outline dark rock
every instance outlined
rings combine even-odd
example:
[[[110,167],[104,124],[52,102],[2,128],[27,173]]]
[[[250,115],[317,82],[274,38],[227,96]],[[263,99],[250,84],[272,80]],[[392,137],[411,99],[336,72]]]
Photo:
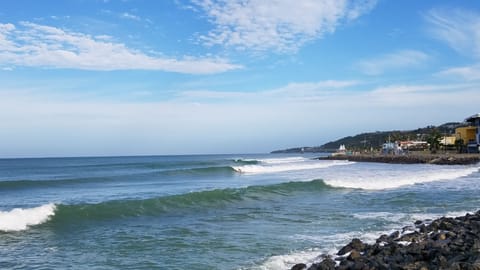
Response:
[[[393,232],[392,234],[390,234],[389,238],[393,240],[398,238],[400,234],[398,231]]]
[[[341,256],[353,250],[361,251],[364,249],[365,245],[362,241],[356,238],[355,237],[352,241],[341,249],[340,248],[339,252],[336,254]]]
[[[414,231],[415,229],[415,227],[413,226],[406,226],[402,228],[402,234],[406,232],[407,231]]]
[[[325,269],[329,270],[338,269],[374,269],[378,270],[397,269],[417,270],[422,269],[465,269],[480,270],[480,210],[476,213],[454,218],[443,217],[432,221],[415,222],[417,231],[401,235],[398,231],[388,235],[381,235],[374,244],[366,244],[358,239],[354,239],[339,251],[337,255],[344,255],[350,252],[349,256],[345,256],[333,258],[328,257],[321,262],[311,266],[309,270]],[[403,232],[413,229],[413,227],[403,227]],[[405,245],[401,242],[410,242]],[[334,265],[337,260],[339,265]]]
[[[307,269],[309,270],[334,270],[335,268],[336,263],[335,262],[332,258],[328,257],[321,262],[317,264],[313,264],[312,266]]]
[[[380,236],[376,241],[376,243],[387,242],[388,240],[388,235],[384,234]]]
[[[303,270],[307,268],[307,265],[303,263],[300,263],[295,265],[290,269],[293,270]]]
[[[405,234],[401,236],[398,240],[400,241],[417,242],[418,242],[421,235],[421,234],[417,232],[412,232],[414,233]]]
[[[354,249],[355,250],[352,250],[350,254],[347,258],[349,260],[354,261],[361,257],[360,251],[359,253],[358,251]]]

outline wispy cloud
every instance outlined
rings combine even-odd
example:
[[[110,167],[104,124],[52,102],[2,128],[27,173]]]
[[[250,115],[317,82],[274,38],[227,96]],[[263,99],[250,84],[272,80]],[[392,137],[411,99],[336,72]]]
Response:
[[[438,73],[439,76],[448,76],[456,78],[459,78],[463,80],[471,81],[480,80],[480,64],[475,64],[477,65],[459,67],[455,67],[444,70]]]
[[[480,13],[461,9],[432,9],[426,14],[425,18],[429,25],[429,32],[436,38],[444,42],[454,50],[464,55],[480,58]]]
[[[327,96],[336,95],[345,90],[360,84],[358,81],[346,81],[328,80],[326,81],[312,82],[290,83],[282,87],[253,92],[237,91],[214,91],[208,90],[186,91],[180,92],[177,97],[181,99],[195,102],[199,101],[204,102],[215,101],[219,101],[231,103],[242,103],[247,101],[251,103],[274,103],[280,100],[291,102],[314,102],[324,98]]]
[[[375,58],[367,59],[361,61],[356,64],[356,67],[362,72],[368,75],[379,75],[384,73],[388,71],[416,67],[420,66],[430,59],[429,55],[423,52],[414,50],[401,50],[396,52],[387,54],[381,55]]]
[[[296,1],[284,0],[267,1],[263,0],[192,0],[192,2],[205,12],[215,28],[207,34],[199,36],[200,41],[208,46],[217,45],[229,46],[242,50],[262,51],[273,50],[277,52],[293,52],[297,50],[305,43],[311,40],[320,38],[327,33],[333,33],[340,24],[356,19],[371,10],[376,4],[376,0],[355,1],[351,0],[326,0],[322,1],[312,0],[300,0]]]
[[[28,22],[23,22],[16,26],[10,23],[6,24],[0,24],[0,65],[7,66],[21,66],[92,70],[158,70],[172,72],[196,74],[206,74],[223,72],[240,68],[241,66],[229,63],[226,59],[210,58],[186,57],[179,59],[162,57],[145,53],[139,50],[128,48],[125,44],[112,42],[104,38],[94,37],[82,33],[74,32],[54,27],[36,24]]]
[[[142,19],[138,16],[127,12],[124,12],[120,14],[120,16],[121,18],[133,20],[139,21]]]

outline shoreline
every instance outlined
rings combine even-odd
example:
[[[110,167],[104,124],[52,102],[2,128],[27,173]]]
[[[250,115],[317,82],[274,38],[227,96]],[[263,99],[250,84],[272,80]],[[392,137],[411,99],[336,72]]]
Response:
[[[318,157],[317,160],[345,160],[357,162],[373,162],[380,163],[403,164],[425,164],[448,165],[470,165],[480,163],[480,154],[459,154],[445,153],[440,154],[418,153],[408,153],[410,154],[398,155],[367,154],[341,155],[332,155],[325,157]]]
[[[432,269],[480,269],[480,210],[475,213],[457,217],[444,217],[433,220],[417,221],[411,226],[406,226],[402,230],[396,231],[389,235],[382,235],[372,244],[367,244],[356,238],[339,250],[336,257],[324,256],[322,261],[314,263],[309,267],[303,263],[297,263],[290,270],[320,270],[351,269],[419,269],[423,270]]]

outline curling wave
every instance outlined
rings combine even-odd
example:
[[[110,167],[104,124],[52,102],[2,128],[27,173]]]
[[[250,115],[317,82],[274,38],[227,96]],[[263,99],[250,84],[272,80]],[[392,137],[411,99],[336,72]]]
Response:
[[[5,212],[0,212],[0,230],[5,231],[15,231],[24,230],[31,226],[46,223],[55,226],[86,221],[111,220],[131,217],[148,216],[158,216],[170,213],[177,213],[180,211],[199,211],[203,209],[210,209],[222,206],[229,203],[237,203],[241,201],[252,200],[262,200],[276,196],[287,196],[296,192],[316,192],[324,190],[333,189],[321,180],[314,180],[307,182],[291,182],[272,185],[260,186],[251,186],[243,188],[237,188],[219,189],[204,191],[146,199],[134,200],[121,200],[109,201],[93,204],[86,203],[69,205],[63,204],[47,204],[39,207],[26,209],[15,209]]]
[[[56,205],[52,203],[47,204],[32,208],[16,208],[9,211],[0,211],[0,231],[19,231],[26,230],[28,227],[44,223],[50,219],[55,213]]]

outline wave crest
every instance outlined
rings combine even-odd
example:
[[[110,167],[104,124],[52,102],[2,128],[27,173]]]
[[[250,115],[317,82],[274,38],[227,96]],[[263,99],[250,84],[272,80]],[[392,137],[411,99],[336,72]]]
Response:
[[[272,173],[292,171],[302,170],[321,169],[328,168],[334,166],[347,165],[352,164],[355,162],[343,161],[317,161],[307,160],[309,161],[295,162],[287,162],[277,161],[269,163],[265,162],[267,164],[251,165],[237,166],[233,166],[234,170],[241,173],[253,174],[268,173]]]
[[[433,166],[437,166],[435,170],[410,171],[406,170],[378,171],[358,171],[350,175],[337,175],[334,177],[325,177],[325,183],[333,187],[372,190],[379,190],[392,189],[417,184],[430,182],[452,180],[468,176],[479,171],[479,167],[463,167],[459,166],[455,167],[438,167],[438,165],[430,165]]]
[[[26,230],[30,226],[38,225],[43,223],[49,220],[55,214],[56,204],[50,203],[38,207],[22,209],[23,208],[16,208],[9,211],[0,211],[0,231],[19,231]]]
[[[52,219],[51,223],[55,225],[67,224],[74,222],[101,220],[113,220],[119,218],[147,216],[160,216],[166,214],[173,213],[177,214],[181,212],[194,212],[221,207],[231,203],[239,203],[243,201],[262,200],[269,198],[283,196],[293,193],[300,192],[317,192],[332,189],[321,180],[313,180],[308,182],[291,182],[271,185],[259,186],[252,186],[241,188],[215,189],[154,198],[134,200],[125,200],[107,201],[95,204],[58,205],[55,216]]]

